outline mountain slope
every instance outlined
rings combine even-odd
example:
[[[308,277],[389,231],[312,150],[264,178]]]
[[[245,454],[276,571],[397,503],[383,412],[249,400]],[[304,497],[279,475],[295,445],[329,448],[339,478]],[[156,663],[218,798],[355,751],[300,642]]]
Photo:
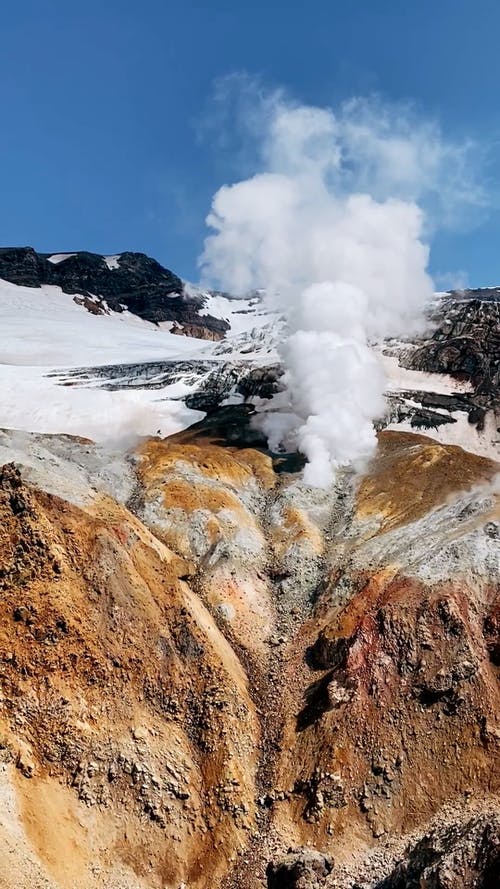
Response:
[[[67,438],[4,432],[0,457],[16,464],[2,469],[2,707],[3,793],[10,801],[0,833],[10,855],[4,860],[3,884],[20,886],[255,887],[264,885],[266,867],[290,848],[311,846],[335,861],[329,886],[371,886],[391,873],[408,837],[425,831],[433,819],[450,826],[498,808],[500,715],[498,660],[499,501],[493,483],[499,464],[414,435],[382,432],[379,452],[362,480],[346,472],[329,493],[305,489],[295,475],[275,475],[270,458],[254,450],[218,444],[202,430],[145,442],[125,459],[91,443]],[[47,821],[44,800],[48,799],[54,815]]]
[[[182,290],[182,296],[171,297],[172,273],[140,254],[123,254],[115,263],[122,263],[122,257],[139,257],[131,270],[128,261],[118,268],[109,268],[105,258],[78,253],[53,263],[28,248],[0,252],[0,315],[3,336],[0,348],[0,380],[3,391],[0,424],[44,432],[68,432],[116,441],[161,430],[164,435],[178,431],[202,416],[185,404],[185,398],[225,365],[228,348],[242,375],[250,364],[267,362],[275,356],[262,328],[273,321],[261,311],[254,299],[235,301],[221,295]],[[218,343],[214,328],[221,334],[231,326],[231,341]],[[147,304],[144,287],[157,308],[141,313],[141,303]],[[119,295],[113,298],[111,281],[115,275],[120,276]],[[86,289],[92,282],[102,288],[95,294]],[[32,266],[50,271],[44,275],[32,271]],[[154,273],[156,277],[152,285],[144,283]],[[97,263],[100,273],[92,279]],[[137,264],[143,273],[138,277]]]
[[[225,403],[252,402],[258,412],[290,410],[281,382],[277,347],[284,334],[283,321],[268,311],[258,293],[243,301],[188,286],[166,268],[142,254],[125,253],[110,257],[84,253],[42,255],[29,248],[0,249],[0,316],[4,335],[0,351],[0,375],[5,393],[0,424],[44,432],[66,432],[111,441],[130,440],[132,434],[176,433]],[[388,379],[388,414],[381,424],[409,431],[428,432],[444,443],[457,444],[482,455],[497,458],[500,454],[498,381],[500,329],[499,290],[489,289],[439,295],[430,310],[429,333],[413,342],[387,342],[377,345]]]
[[[428,333],[415,341],[374,343],[387,374],[387,415],[381,418],[376,452],[368,466],[340,470],[333,485],[323,490],[303,485],[301,454],[271,452],[262,429],[263,413],[288,409],[277,346],[285,328],[256,293],[245,300],[194,290],[142,255],[42,254],[26,249],[0,252],[1,381],[0,452],[0,795],[0,887],[26,889],[337,889],[496,889],[500,867],[500,555],[498,290],[436,296]]]

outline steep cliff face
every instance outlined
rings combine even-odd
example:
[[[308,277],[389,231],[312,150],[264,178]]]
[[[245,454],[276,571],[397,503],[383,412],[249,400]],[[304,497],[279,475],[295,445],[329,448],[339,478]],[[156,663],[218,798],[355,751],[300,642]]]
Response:
[[[455,409],[467,411],[469,423],[475,424],[480,430],[484,429],[485,418],[489,410],[496,414],[498,426],[500,422],[500,291],[496,289],[471,290],[449,294],[437,304],[431,316],[433,327],[432,335],[414,350],[402,356],[406,366],[419,370],[448,374],[469,384],[470,392]],[[433,402],[429,400],[426,407],[446,407],[445,403]]]
[[[1,677],[1,784],[2,792],[0,885],[27,887],[197,887],[389,887],[462,885],[492,888],[498,853],[500,707],[499,666],[500,549],[497,463],[412,433],[381,432],[377,454],[361,476],[345,471],[330,491],[310,490],[263,451],[222,440],[220,428],[209,422],[166,439],[146,439],[125,458],[83,439],[5,431],[0,438]]]

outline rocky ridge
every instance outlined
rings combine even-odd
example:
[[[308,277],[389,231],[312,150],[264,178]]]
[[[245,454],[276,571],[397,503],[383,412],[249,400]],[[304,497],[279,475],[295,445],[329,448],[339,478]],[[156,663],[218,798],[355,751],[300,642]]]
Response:
[[[202,294],[188,293],[182,280],[155,260],[141,253],[125,252],[112,257],[86,252],[59,254],[40,254],[30,247],[17,248],[0,248],[0,278],[20,286],[38,288],[44,285],[59,286],[64,293],[70,294],[90,312],[100,314],[110,311],[122,313],[125,309],[142,319],[156,323],[173,321],[172,331],[199,338],[219,340],[230,327],[226,321],[201,312],[205,303]]]
[[[469,384],[471,390],[448,397],[434,393],[423,393],[420,402],[424,411],[413,415],[414,425],[427,425],[450,422],[450,418],[436,413],[446,408],[451,415],[457,411],[466,413],[468,422],[483,432],[488,411],[494,413],[498,426],[500,422],[500,292],[497,288],[457,292],[445,295],[436,305],[430,315],[432,334],[423,342],[400,354],[401,363],[410,369],[440,374],[450,374],[457,380]]]

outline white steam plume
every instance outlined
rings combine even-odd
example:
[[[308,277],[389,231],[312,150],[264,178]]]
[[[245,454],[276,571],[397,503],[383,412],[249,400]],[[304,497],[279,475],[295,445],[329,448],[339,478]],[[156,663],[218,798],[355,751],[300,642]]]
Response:
[[[431,204],[442,223],[455,209],[455,202],[481,206],[482,194],[465,177],[467,149],[445,144],[434,125],[410,123],[408,117],[369,102],[353,101],[338,110],[293,105],[279,93],[259,98],[247,120],[261,128],[260,171],[248,179],[224,186],[215,194],[207,223],[214,232],[207,238],[200,262],[205,279],[239,295],[255,288],[264,288],[269,304],[285,313],[289,333],[280,351],[285,365],[292,416],[268,415],[264,427],[275,443],[293,425],[296,445],[309,458],[304,477],[307,484],[324,487],[332,481],[336,467],[369,456],[376,443],[373,421],[384,412],[384,374],[368,342],[374,338],[407,334],[420,325],[424,305],[432,298],[433,285],[426,271],[429,250],[422,240],[424,216],[416,200]]]

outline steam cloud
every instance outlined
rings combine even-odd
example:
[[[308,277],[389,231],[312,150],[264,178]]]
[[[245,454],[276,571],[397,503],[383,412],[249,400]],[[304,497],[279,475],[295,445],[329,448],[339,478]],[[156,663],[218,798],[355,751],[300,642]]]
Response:
[[[279,92],[255,98],[246,83],[243,122],[261,133],[258,172],[245,180],[221,187],[214,197],[207,224],[214,232],[207,237],[200,263],[205,279],[238,295],[262,287],[269,306],[286,315],[288,335],[280,350],[291,407],[289,414],[268,413],[263,424],[272,445],[293,441],[308,458],[304,478],[310,486],[329,486],[339,466],[368,457],[376,445],[373,421],[384,412],[384,375],[369,342],[375,338],[406,335],[420,327],[424,305],[432,298],[433,286],[426,269],[430,250],[423,241],[425,216],[418,202],[431,210],[433,221],[445,225],[461,203],[480,207],[482,196],[466,177],[468,147],[445,143],[434,125],[416,122],[409,113],[391,111],[377,103],[355,100],[335,110],[293,104]]]

